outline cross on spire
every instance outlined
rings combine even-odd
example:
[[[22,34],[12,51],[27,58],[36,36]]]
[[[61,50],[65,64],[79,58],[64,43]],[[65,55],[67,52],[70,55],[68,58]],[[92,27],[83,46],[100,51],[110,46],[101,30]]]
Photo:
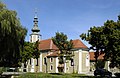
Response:
[[[35,17],[33,18],[37,18],[37,8],[35,8]]]
[[[32,29],[32,32],[39,32],[40,31],[38,27],[38,20],[37,13],[37,9],[35,9],[35,16],[33,21],[34,23],[34,25]]]

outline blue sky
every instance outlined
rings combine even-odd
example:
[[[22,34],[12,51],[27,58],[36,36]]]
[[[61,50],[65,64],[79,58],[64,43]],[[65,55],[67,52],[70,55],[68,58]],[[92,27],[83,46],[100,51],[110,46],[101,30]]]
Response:
[[[31,34],[31,30],[33,26],[33,20],[35,13],[35,8],[37,8],[38,14],[39,22],[40,34],[42,35],[42,39],[47,39],[52,37],[55,36],[55,32],[62,32],[66,34],[69,38],[70,39],[80,39],[79,35],[88,31],[90,27],[95,26],[102,26],[106,20],[112,20],[116,21],[117,19],[117,17],[120,13],[120,1],[118,0],[0,0],[3,2],[7,5],[7,8],[12,10],[16,10],[20,19],[22,25],[26,27],[28,29],[28,33],[26,39],[26,41],[29,41],[30,37],[29,38],[29,34]],[[89,46],[86,41],[85,44]]]

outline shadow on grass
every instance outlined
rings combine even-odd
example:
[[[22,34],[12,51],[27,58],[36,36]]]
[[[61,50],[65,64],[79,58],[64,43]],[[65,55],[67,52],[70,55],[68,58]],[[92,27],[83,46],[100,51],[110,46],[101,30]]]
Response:
[[[107,77],[95,76],[89,76],[82,74],[84,75],[72,75],[73,78],[120,78],[120,77],[109,77],[105,76]]]
[[[59,73],[27,73],[22,75],[20,75],[22,76],[18,78],[109,78],[107,77],[103,77],[97,76],[99,77],[92,76],[88,76],[84,74],[73,74]],[[111,77],[114,78],[116,77]]]
[[[63,75],[63,73],[49,73],[52,75]]]
[[[102,78],[100,77],[88,76],[87,76],[83,74],[71,74],[59,73],[48,73],[52,75],[52,76],[56,75],[54,76],[64,76],[69,77],[70,75],[70,78]]]
[[[90,76],[72,76],[75,78],[100,78],[102,77],[98,77]]]
[[[75,78],[79,78],[77,77],[82,78],[120,78],[120,77],[103,77],[99,76],[95,77],[96,76],[74,76]]]

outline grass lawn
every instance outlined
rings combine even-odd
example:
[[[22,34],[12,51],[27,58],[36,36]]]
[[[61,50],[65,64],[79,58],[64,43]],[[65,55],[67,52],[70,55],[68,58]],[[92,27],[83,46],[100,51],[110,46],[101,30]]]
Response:
[[[69,74],[55,73],[50,73],[52,74],[44,73],[27,73],[23,74],[16,78],[94,78],[96,77],[88,76],[87,76],[83,74]]]

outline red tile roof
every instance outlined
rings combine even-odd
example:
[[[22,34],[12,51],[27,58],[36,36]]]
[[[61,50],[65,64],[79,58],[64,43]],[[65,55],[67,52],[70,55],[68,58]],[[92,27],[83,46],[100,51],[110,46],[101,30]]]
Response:
[[[90,56],[90,60],[95,60],[95,57],[94,53],[96,52],[89,52]],[[104,54],[100,54],[102,55],[99,55],[98,60],[103,60],[104,58]]]
[[[56,50],[54,49],[58,50],[58,49],[54,43],[53,43],[52,39],[49,39],[45,40],[41,40],[39,45],[39,49],[42,50]],[[74,49],[83,48],[87,48],[87,46],[82,43],[79,39],[74,40],[72,41],[73,43]]]
[[[54,43],[53,43],[52,39],[49,39],[45,40],[41,40],[39,45],[39,49],[42,50],[58,50],[58,49]],[[83,48],[87,48],[87,46],[82,43],[79,39],[74,40],[72,41],[74,46],[74,49]],[[54,51],[52,53],[48,54],[48,57],[54,56],[58,56],[58,52]]]
[[[85,48],[83,49],[89,48],[84,44],[83,43],[81,40],[77,39],[72,41],[73,43],[73,45],[75,49],[78,48]]]
[[[50,39],[46,39],[48,40],[41,40],[39,45],[39,49],[42,50],[48,50],[59,49],[52,43],[54,42]]]

